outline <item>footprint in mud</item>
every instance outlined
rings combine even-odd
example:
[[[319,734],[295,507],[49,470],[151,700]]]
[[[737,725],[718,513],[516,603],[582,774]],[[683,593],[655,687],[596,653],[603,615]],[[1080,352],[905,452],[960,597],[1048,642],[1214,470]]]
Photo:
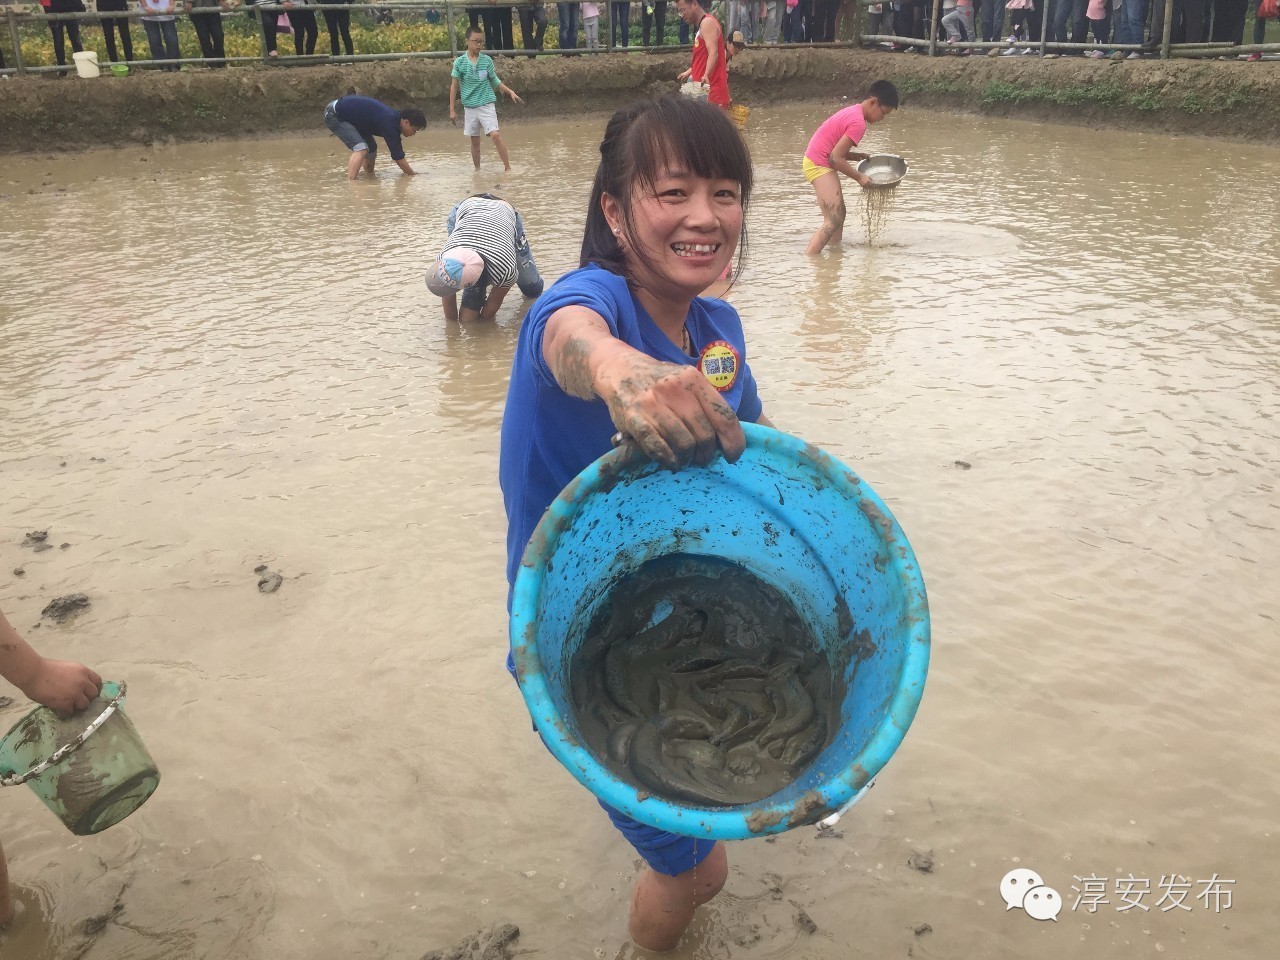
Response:
[[[38,553],[52,549],[52,545],[48,543],[48,530],[38,530],[27,533],[20,546],[32,549],[34,552]]]
[[[257,585],[260,592],[264,594],[270,594],[276,592],[282,584],[284,579],[281,574],[271,571],[266,564],[261,564],[254,568],[254,572],[259,575]]]
[[[906,865],[912,869],[924,873],[931,873],[935,865],[935,859],[932,849],[925,851],[914,850],[907,859]]]
[[[65,623],[74,618],[91,606],[91,601],[85,593],[75,593],[56,598],[48,604],[42,611],[42,616],[60,624]]]

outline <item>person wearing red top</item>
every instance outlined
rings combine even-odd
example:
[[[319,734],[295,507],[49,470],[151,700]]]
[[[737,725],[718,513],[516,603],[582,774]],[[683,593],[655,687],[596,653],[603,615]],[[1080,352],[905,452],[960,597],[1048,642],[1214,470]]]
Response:
[[[681,73],[677,79],[683,82],[691,79],[696,82],[701,82],[709,88],[708,100],[726,110],[730,104],[726,65],[727,59],[723,32],[717,19],[706,14],[700,0],[677,0],[677,11],[682,20],[690,26],[696,28],[691,68]]]

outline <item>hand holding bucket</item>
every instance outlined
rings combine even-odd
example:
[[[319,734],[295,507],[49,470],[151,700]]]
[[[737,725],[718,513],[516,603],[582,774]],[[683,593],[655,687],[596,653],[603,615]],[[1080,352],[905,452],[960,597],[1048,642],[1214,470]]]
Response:
[[[161,777],[141,738],[122,709],[127,685],[105,680],[98,696],[90,703],[87,711],[66,719],[47,707],[38,707],[24,716],[0,742],[0,787],[26,783],[74,834],[81,835],[95,834],[123,820],[141,806],[157,788]]]
[[[584,470],[549,507],[526,549],[513,591],[510,636],[518,682],[542,739],[567,770],[602,801],[645,824],[680,835],[729,840],[773,833],[829,818],[846,809],[891,757],[912,721],[923,690],[929,653],[929,616],[924,584],[908,541],[884,504],[854,472],[802,440],[755,424],[742,424],[747,448],[735,465],[718,456],[710,464],[668,472],[626,442]],[[569,667],[590,622],[616,582],[651,559],[673,554],[703,555],[738,564],[787,595],[827,649],[850,651],[838,734],[794,782],[760,801],[714,808],[655,795],[619,778],[585,747],[571,703]]]

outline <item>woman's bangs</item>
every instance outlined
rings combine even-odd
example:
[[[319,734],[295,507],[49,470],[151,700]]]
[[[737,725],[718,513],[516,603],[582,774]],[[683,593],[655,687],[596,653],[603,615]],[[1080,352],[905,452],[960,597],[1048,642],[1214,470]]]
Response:
[[[752,185],[752,167],[748,151],[732,121],[717,108],[688,103],[671,110],[655,110],[641,118],[637,124],[631,153],[635,179],[652,191],[655,182],[665,169],[681,169],[705,179],[729,179],[739,184],[744,207]]]

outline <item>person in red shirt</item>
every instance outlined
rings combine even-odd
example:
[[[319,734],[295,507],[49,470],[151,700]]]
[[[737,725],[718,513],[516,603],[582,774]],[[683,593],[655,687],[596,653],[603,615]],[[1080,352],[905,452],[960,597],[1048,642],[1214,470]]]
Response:
[[[696,30],[691,68],[678,75],[677,79],[681,81],[691,80],[703,83],[708,89],[708,100],[726,110],[731,105],[727,77],[727,58],[723,31],[717,19],[707,14],[699,0],[677,0],[677,11],[682,20]]]

